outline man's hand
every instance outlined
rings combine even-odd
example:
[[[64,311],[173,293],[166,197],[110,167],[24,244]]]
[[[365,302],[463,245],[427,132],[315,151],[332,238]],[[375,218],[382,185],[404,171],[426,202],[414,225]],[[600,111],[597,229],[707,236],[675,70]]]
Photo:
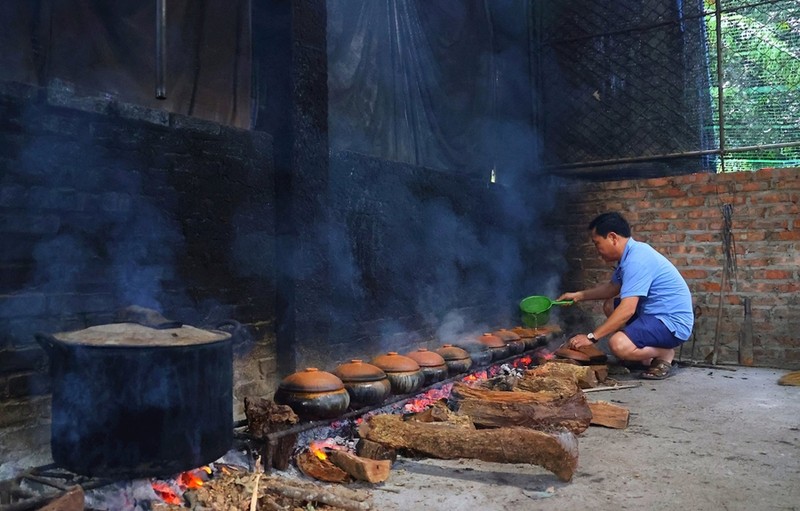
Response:
[[[584,334],[579,334],[569,339],[568,344],[569,349],[577,349],[581,347],[593,344],[593,342]]]
[[[556,301],[561,301],[572,300],[574,304],[579,302],[582,295],[580,292],[570,292],[562,294],[558,297]]]

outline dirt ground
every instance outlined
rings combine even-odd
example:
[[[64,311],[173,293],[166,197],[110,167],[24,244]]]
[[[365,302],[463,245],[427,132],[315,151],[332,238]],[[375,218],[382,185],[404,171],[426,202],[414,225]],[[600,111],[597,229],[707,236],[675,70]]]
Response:
[[[373,489],[375,510],[529,510],[568,511],[584,509],[595,511],[628,509],[647,510],[800,510],[800,387],[777,386],[777,379],[787,371],[736,367],[736,371],[681,367],[673,377],[663,381],[634,380],[643,384],[635,389],[588,393],[590,400],[607,400],[631,409],[630,426],[622,431],[592,426],[579,437],[579,467],[572,481],[565,484],[544,469],[528,465],[508,465],[468,460],[398,459],[387,482]]]

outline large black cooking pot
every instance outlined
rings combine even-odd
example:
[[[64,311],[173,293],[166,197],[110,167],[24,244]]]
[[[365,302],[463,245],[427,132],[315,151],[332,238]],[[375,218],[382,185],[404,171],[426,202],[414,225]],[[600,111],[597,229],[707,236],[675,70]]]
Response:
[[[229,333],[185,326],[163,329],[155,329],[132,323],[118,323],[51,335],[37,333],[36,338],[49,354],[52,385],[51,451],[56,464],[82,475],[121,478],[147,477],[173,474],[210,463],[226,453],[232,445],[232,348]]]

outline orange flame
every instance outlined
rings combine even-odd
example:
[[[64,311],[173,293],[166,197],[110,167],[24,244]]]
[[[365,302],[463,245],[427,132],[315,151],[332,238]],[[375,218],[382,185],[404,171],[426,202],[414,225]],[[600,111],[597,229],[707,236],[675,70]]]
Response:
[[[208,466],[204,466],[198,468],[183,472],[177,475],[174,480],[168,481],[153,481],[151,485],[154,491],[164,502],[174,505],[183,505],[182,494],[189,489],[196,489],[202,486],[212,473],[212,468]]]
[[[527,367],[531,364],[532,360],[531,356],[526,355],[514,361],[513,366],[516,368],[523,367]]]
[[[325,449],[338,449],[340,448],[336,443],[334,439],[329,438],[324,440],[318,441],[312,441],[309,445],[309,449],[315,456],[321,460],[324,460],[328,458],[327,454],[325,453]]]
[[[183,503],[181,497],[171,488],[169,484],[161,481],[154,481],[152,485],[154,492],[165,502],[172,505],[180,505]]]
[[[210,467],[202,467],[200,468],[188,471],[179,474],[177,481],[180,487],[184,489],[196,489],[202,486],[210,473]]]

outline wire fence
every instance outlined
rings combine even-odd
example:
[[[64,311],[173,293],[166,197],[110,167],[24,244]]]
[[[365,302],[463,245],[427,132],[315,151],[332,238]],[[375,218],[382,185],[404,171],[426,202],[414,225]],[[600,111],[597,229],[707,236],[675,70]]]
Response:
[[[590,171],[606,168],[629,168],[637,174],[752,170],[765,167],[800,167],[800,3],[795,0],[618,0],[610,3],[591,0],[534,0],[540,99],[539,111],[545,163],[550,167]]]

